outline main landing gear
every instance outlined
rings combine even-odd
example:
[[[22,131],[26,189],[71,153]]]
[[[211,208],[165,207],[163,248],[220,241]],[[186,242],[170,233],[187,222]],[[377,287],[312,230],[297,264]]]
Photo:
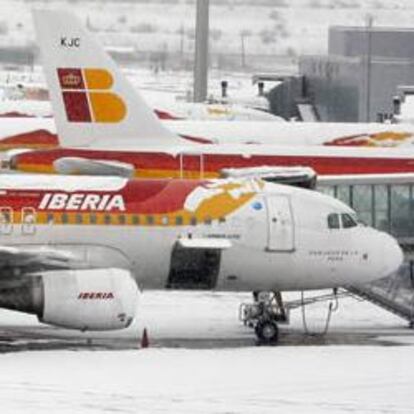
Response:
[[[260,345],[273,345],[278,342],[279,334],[278,323],[288,323],[288,315],[286,310],[283,305],[281,294],[280,292],[253,292],[253,303],[243,303],[240,308],[240,319],[245,325],[253,328],[257,337],[258,343]]]

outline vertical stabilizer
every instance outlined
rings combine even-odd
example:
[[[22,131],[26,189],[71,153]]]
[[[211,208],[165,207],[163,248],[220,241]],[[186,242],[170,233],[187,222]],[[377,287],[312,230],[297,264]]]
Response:
[[[49,89],[58,133],[61,145],[67,147],[108,147],[136,149],[154,146],[167,148],[180,143],[180,139],[172,132],[166,129],[110,57],[99,44],[94,35],[86,30],[78,18],[68,12],[52,10],[38,10],[33,13],[45,74]]]

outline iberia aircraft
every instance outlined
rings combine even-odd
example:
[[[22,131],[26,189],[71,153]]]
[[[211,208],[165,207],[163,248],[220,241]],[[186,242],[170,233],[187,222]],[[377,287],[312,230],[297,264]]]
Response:
[[[10,164],[16,169],[29,172],[49,172],[96,174],[119,174],[125,176],[167,178],[213,178],[222,176],[225,169],[232,169],[232,173],[248,170],[251,175],[261,175],[261,168],[266,167],[266,175],[274,168],[303,166],[310,167],[318,174],[373,174],[414,173],[413,151],[405,150],[322,147],[258,145],[204,145],[184,140],[163,125],[100,46],[94,37],[84,29],[78,19],[69,13],[58,11],[35,11],[34,17],[47,80],[50,92],[55,120],[61,148],[24,153],[13,156]]]
[[[130,180],[120,177],[86,177],[21,174],[1,174],[0,179],[0,306],[37,315],[40,321],[57,326],[82,330],[110,330],[128,327],[135,316],[139,287],[146,289],[188,289],[234,291],[293,291],[361,284],[393,274],[402,263],[402,253],[395,239],[385,233],[358,224],[355,212],[340,201],[313,191],[253,179],[241,180]],[[261,340],[276,341],[278,330],[275,321],[263,316],[257,320],[256,333]]]

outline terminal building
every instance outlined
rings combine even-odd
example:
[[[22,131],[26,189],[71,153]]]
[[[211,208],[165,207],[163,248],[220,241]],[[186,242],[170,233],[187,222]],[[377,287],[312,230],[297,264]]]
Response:
[[[301,56],[299,60],[299,75],[284,77],[280,85],[269,94],[272,111],[286,118],[295,117],[306,121],[317,120],[327,122],[373,122],[389,118],[393,113],[393,98],[397,95],[403,96],[406,90],[413,90],[414,80],[414,29],[406,28],[362,27],[350,27],[334,26],[329,29],[328,55],[319,55]],[[306,104],[313,109],[314,119],[309,118]]]

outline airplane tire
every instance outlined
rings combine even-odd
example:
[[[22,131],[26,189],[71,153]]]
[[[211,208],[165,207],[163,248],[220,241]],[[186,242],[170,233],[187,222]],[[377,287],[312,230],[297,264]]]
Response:
[[[261,344],[273,344],[277,343],[278,339],[278,328],[277,324],[273,321],[269,320],[265,320],[260,322],[256,325],[255,332]]]

